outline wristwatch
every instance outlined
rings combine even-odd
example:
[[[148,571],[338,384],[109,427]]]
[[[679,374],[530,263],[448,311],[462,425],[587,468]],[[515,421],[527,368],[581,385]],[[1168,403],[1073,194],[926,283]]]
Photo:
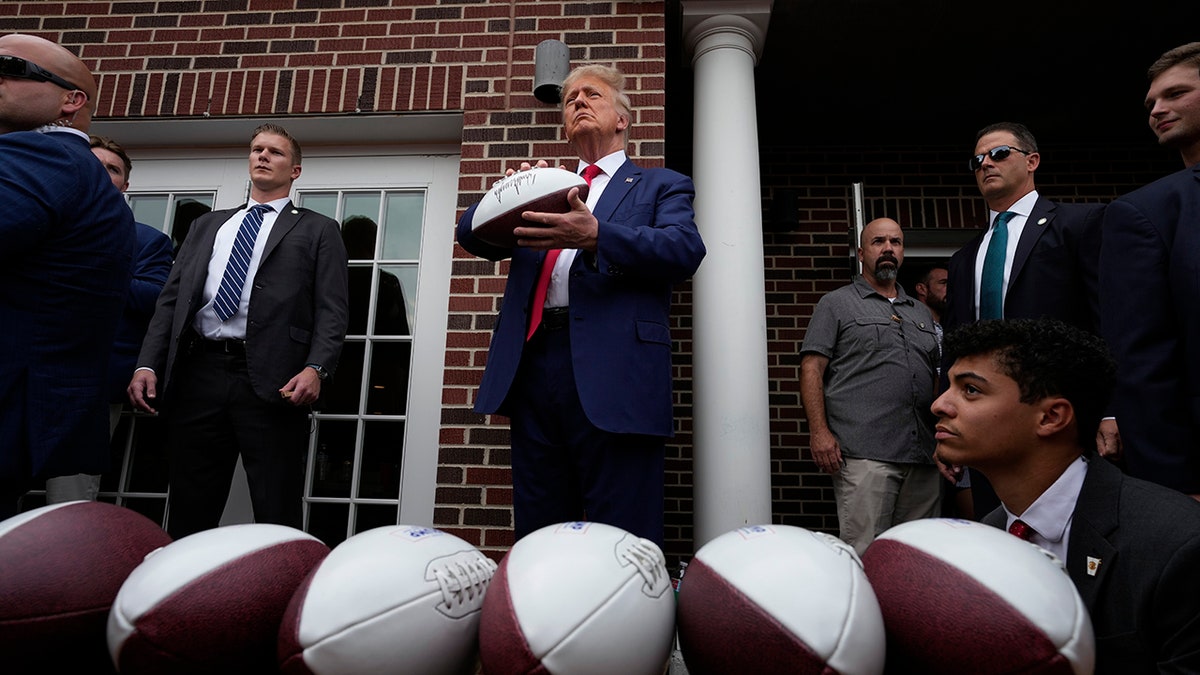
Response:
[[[325,368],[319,364],[310,363],[305,366],[315,370],[320,380],[323,381],[327,380],[329,376],[329,372]]]

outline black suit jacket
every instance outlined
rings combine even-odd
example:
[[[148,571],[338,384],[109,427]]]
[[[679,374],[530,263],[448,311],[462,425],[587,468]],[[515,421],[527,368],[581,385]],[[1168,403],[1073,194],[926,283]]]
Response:
[[[1096,204],[1060,204],[1039,196],[1025,224],[1015,253],[1004,303],[1004,318],[1055,318],[1098,334],[1100,329],[1098,279],[1101,225],[1104,206]],[[975,282],[975,261],[987,227],[952,256],[948,268],[948,306],[942,321],[944,331],[948,332],[959,326],[976,321]]]
[[[1133,675],[1141,673],[1200,674],[1200,503],[1182,494],[1145,481],[1128,477],[1106,460],[1094,458],[1089,462],[1087,474],[1074,510],[1068,542],[1066,568],[1090,614],[1096,639],[1096,674]],[[1005,527],[1004,509],[997,509],[983,519],[986,524]],[[1089,559],[1099,560],[1094,574],[1089,573]]]
[[[298,208],[288,202],[271,228],[250,295],[246,337],[247,367],[255,394],[269,402],[284,404],[277,391],[309,363],[319,364],[332,373],[336,368],[344,340],[348,318],[347,254],[336,221],[310,210]],[[138,359],[138,367],[151,367],[159,377],[158,393],[164,404],[170,400],[173,370],[183,338],[189,334],[196,312],[205,305],[202,296],[208,265],[217,231],[241,207],[208,213],[194,220],[162,292]]]
[[[1128,469],[1132,475],[1193,494],[1200,494],[1200,164],[1166,177],[1112,202],[1105,213],[1101,284],[1104,334],[1118,364],[1114,409],[1122,437]]]

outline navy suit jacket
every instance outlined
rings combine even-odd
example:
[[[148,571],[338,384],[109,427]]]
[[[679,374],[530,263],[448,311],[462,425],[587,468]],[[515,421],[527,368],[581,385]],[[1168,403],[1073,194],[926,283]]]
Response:
[[[338,224],[331,218],[287,203],[272,226],[255,277],[249,301],[246,342],[247,369],[255,393],[265,401],[287,406],[277,391],[309,363],[321,365],[332,374],[336,369],[346,332],[348,316],[347,255]],[[152,367],[158,378],[158,393],[162,405],[169,405],[174,368],[184,336],[189,335],[196,312],[204,306],[203,291],[217,230],[243,206],[205,214],[194,220],[160,296],[138,358],[138,367]]]
[[[1108,461],[1093,456],[1074,509],[1067,549],[1066,569],[1089,612],[1096,638],[1096,674],[1129,675],[1160,673],[1194,674],[1200,672],[1200,504],[1184,495],[1149,482],[1128,477]],[[1002,508],[985,516],[984,523],[1003,528],[1006,517]],[[1093,574],[1089,572],[1089,559],[1100,561]]]
[[[1168,176],[1113,201],[1105,212],[1101,283],[1103,333],[1119,365],[1113,406],[1123,441],[1128,472],[1132,475],[1193,494],[1200,494],[1200,164]]]
[[[1055,318],[1098,335],[1100,329],[1099,316],[1098,272],[1103,205],[1091,204],[1060,204],[1039,196],[1025,224],[1016,249],[1004,302],[1004,318]],[[986,228],[952,256],[948,268],[948,306],[942,322],[945,333],[976,320],[975,283],[975,263]]]
[[[133,275],[130,285],[123,315],[118,327],[109,364],[109,393],[111,403],[122,403],[128,400],[127,389],[146,330],[154,311],[157,299],[170,273],[174,252],[173,244],[169,236],[157,229],[143,223],[136,223],[136,248],[133,267]]]
[[[135,239],[134,219],[128,206],[90,150],[87,139],[68,132],[15,132],[0,135],[0,483],[38,480],[59,475],[103,472],[109,466],[106,373],[116,327],[128,292]]]
[[[592,425],[609,432],[670,436],[674,433],[669,315],[672,286],[691,277],[698,268],[706,251],[694,221],[694,185],[689,177],[667,169],[643,169],[627,160],[610,179],[593,212],[600,225],[598,248],[594,255],[581,250],[574,260],[569,277],[570,317],[569,325],[573,367],[581,404]],[[516,377],[523,350],[534,286],[545,253],[520,247],[502,248],[477,240],[470,231],[475,206],[470,207],[457,225],[457,241],[469,253],[494,261],[512,257],[507,282],[475,408],[476,412],[505,414],[505,401]]]

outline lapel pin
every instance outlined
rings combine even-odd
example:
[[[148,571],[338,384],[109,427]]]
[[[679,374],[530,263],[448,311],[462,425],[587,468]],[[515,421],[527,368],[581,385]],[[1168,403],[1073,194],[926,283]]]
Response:
[[[1047,222],[1047,218],[1043,217],[1044,218],[1040,218],[1037,222],[1038,225],[1045,225]]]
[[[626,183],[632,183],[634,182],[632,177],[627,177],[625,180]]]
[[[292,209],[291,212],[293,214],[297,214],[299,213],[297,209]]]
[[[1087,574],[1093,577],[1097,575],[1101,563],[1101,559],[1089,556],[1087,559]]]

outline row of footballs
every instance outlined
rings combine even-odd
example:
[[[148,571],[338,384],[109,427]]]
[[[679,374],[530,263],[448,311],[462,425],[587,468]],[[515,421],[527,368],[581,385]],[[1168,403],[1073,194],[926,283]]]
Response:
[[[59,661],[100,673],[99,665],[124,673],[311,673],[317,675],[368,673],[547,673],[565,675],[662,673],[677,638],[689,674],[831,672],[848,675],[903,671],[928,673],[1091,672],[1094,655],[1089,618],[1061,565],[1045,552],[999,530],[967,521],[932,519],[897,526],[877,539],[861,558],[837,538],[800,528],[770,524],[737,528],[702,546],[675,592],[657,545],[601,523],[564,523],[544,528],[518,541],[497,565],[472,545],[437,528],[400,525],[376,528],[350,537],[332,549],[301,530],[265,524],[227,526],[171,541],[155,523],[130,510],[97,502],[77,502],[38,509],[0,523],[0,659],[44,668]]]

